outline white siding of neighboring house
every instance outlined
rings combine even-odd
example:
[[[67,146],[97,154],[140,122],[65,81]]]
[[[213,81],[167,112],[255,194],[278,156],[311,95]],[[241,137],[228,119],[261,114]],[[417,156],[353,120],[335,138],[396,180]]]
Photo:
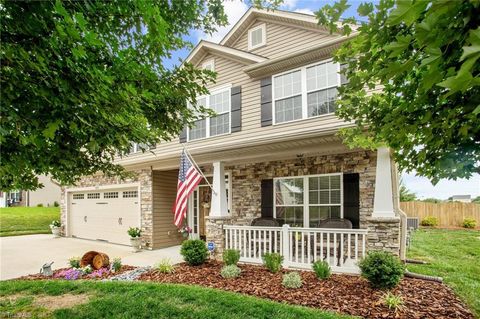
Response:
[[[38,175],[39,181],[45,186],[36,190],[27,192],[26,205],[31,206],[29,207],[34,207],[40,204],[44,206],[53,206],[55,201],[60,204],[61,189],[58,185],[52,182],[50,178],[44,175]]]

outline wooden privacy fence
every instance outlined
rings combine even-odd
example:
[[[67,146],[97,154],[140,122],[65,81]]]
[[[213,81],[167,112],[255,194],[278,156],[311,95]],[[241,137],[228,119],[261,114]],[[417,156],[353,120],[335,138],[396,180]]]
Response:
[[[400,205],[401,209],[406,213],[408,217],[418,217],[420,221],[427,216],[433,216],[437,218],[440,227],[456,227],[460,226],[465,218],[474,218],[480,224],[480,204],[472,203],[453,202],[435,203],[413,201],[411,202],[401,202]]]

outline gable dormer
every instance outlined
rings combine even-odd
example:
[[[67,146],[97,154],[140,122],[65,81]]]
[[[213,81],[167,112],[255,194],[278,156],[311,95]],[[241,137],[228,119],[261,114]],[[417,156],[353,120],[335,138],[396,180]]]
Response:
[[[268,59],[274,59],[295,53],[307,48],[314,47],[342,37],[340,34],[331,34],[323,27],[318,25],[317,20],[313,15],[282,11],[280,10],[269,11],[250,8],[220,43],[221,45],[262,56]]]

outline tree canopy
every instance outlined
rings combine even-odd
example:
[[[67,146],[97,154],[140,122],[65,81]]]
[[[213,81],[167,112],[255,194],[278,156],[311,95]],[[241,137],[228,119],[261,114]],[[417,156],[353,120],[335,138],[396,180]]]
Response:
[[[227,22],[220,0],[146,1],[3,1],[0,8],[1,28],[1,128],[0,132],[1,154],[0,183],[2,189],[33,189],[39,186],[36,174],[47,174],[62,184],[72,184],[82,176],[100,171],[109,174],[124,174],[123,168],[113,163],[115,155],[128,153],[132,142],[150,145],[173,138],[194,116],[194,109],[187,108],[187,101],[194,101],[196,96],[206,93],[205,84],[214,78],[213,72],[197,70],[188,64],[168,69],[163,62],[173,51],[192,46],[184,37],[194,29],[200,29],[208,33]]]
[[[392,148],[394,157],[401,170],[414,171],[419,175],[427,177],[435,184],[442,178],[467,178],[480,169],[480,1],[452,1],[380,0],[378,4],[365,3],[358,6],[358,14],[365,22],[353,18],[339,19],[349,6],[346,0],[342,0],[332,5],[327,5],[316,12],[320,24],[329,26],[332,30],[356,35],[352,40],[345,43],[335,54],[335,60],[346,65],[344,69],[349,82],[339,90],[339,96],[337,113],[339,117],[354,123],[355,127],[342,131],[342,136],[350,146],[372,147],[384,142]]]

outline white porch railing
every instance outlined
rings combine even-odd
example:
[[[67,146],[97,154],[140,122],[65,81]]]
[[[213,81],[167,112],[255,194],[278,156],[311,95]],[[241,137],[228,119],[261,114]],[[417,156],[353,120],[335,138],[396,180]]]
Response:
[[[224,225],[225,249],[236,249],[240,251],[240,261],[256,263],[262,263],[262,256],[266,253],[275,252],[281,254],[284,258],[284,267],[310,268],[313,262],[319,260],[326,260],[334,272],[359,273],[357,262],[365,256],[366,250],[367,230],[361,229],[335,229],[313,228],[299,228],[286,225],[282,227],[264,227]]]

